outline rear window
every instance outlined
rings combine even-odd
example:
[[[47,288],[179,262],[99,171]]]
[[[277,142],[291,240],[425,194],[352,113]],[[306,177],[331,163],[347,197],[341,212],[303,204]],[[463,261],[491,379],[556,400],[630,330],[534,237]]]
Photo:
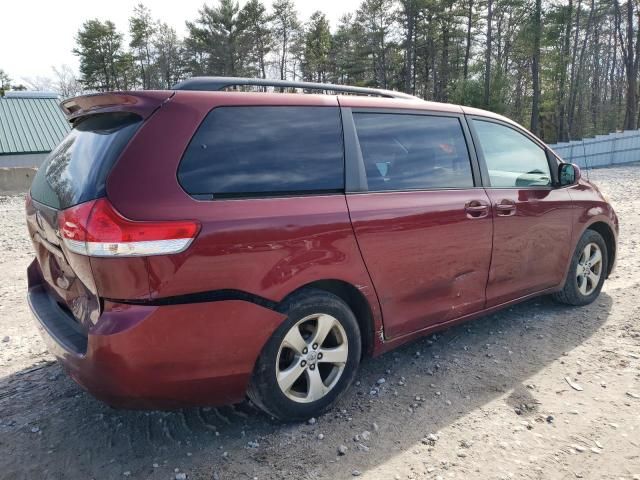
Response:
[[[99,197],[104,195],[106,178],[118,157],[142,123],[141,117],[128,113],[99,114],[81,120],[43,162],[34,179],[31,189],[31,195],[34,200],[57,209],[64,209]]]
[[[206,198],[221,198],[254,196],[338,192],[344,190],[344,163],[341,125],[338,107],[217,107],[208,114],[191,141],[180,164],[178,175],[180,184],[189,194]]]

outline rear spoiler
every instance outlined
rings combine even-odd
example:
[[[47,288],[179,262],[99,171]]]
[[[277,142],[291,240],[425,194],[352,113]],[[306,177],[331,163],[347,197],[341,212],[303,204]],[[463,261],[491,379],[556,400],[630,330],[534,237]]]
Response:
[[[176,93],[172,91],[137,91],[135,92],[113,92],[92,94],[75,97],[65,100],[60,103],[60,107],[70,123],[73,123],[81,117],[98,113],[123,112],[127,112],[136,114],[145,119],[149,116],[158,108]]]

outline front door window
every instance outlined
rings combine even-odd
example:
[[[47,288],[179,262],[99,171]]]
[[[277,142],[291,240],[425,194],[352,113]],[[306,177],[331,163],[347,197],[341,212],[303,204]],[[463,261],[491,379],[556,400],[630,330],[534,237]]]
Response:
[[[475,128],[488,170],[491,187],[498,188],[513,188],[551,186],[551,175],[545,150],[528,138],[514,129],[500,124],[474,119]]]

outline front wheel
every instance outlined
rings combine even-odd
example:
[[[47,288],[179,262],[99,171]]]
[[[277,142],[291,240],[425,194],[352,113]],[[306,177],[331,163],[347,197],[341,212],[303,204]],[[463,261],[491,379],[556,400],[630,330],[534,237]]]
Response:
[[[591,230],[587,230],[580,239],[575,250],[565,284],[562,291],[553,295],[554,299],[562,303],[579,306],[591,303],[598,297],[603,286],[608,267],[608,259],[606,242],[598,232]]]
[[[361,355],[361,339],[359,327],[353,313],[343,300],[333,294],[320,290],[308,289],[295,294],[284,306],[287,318],[266,344],[257,362],[248,391],[249,398],[265,412],[280,420],[302,420],[319,414],[328,408],[348,387],[354,379]]]

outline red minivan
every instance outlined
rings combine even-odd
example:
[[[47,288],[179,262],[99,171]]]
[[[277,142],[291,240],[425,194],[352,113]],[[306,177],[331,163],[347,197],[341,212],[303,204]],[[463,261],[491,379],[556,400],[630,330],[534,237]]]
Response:
[[[538,295],[550,294],[563,303],[586,306],[596,298],[615,263],[618,221],[610,204],[594,185],[582,178],[578,166],[562,162],[544,143],[510,120],[483,110],[424,101],[396,92],[345,86],[203,76],[182,82],[169,91],[114,92],[66,99],[61,106],[74,128],[41,166],[26,200],[27,224],[37,257],[28,269],[28,301],[49,348],[72,377],[95,396],[115,406],[150,408],[227,404],[249,398],[269,414],[282,420],[307,418],[326,409],[350,386],[363,355],[378,355],[412,339]]]

